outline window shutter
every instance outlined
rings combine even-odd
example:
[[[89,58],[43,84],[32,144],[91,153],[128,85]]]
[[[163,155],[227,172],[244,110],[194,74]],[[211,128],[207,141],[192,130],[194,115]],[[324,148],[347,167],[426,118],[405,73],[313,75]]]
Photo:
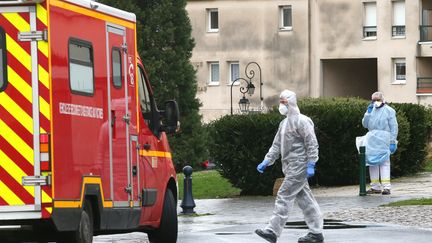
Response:
[[[394,2],[393,3],[393,25],[396,26],[405,26],[405,2],[403,1],[396,1]]]
[[[364,26],[377,26],[376,15],[376,3],[374,2],[366,2],[368,3],[364,3],[365,11],[365,21]]]

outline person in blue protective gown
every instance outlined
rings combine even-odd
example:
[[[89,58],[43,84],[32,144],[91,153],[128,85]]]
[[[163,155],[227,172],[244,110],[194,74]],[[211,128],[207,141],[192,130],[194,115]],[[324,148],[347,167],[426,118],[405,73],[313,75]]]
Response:
[[[390,155],[396,152],[397,146],[398,123],[397,122],[395,110],[385,103],[383,92],[376,92],[372,94],[372,101],[364,115],[362,121],[362,125],[369,130],[364,139],[364,145],[366,149],[366,162],[369,168],[371,183],[370,182],[371,188],[366,192],[369,194],[378,194],[389,195],[391,190],[390,175]]]
[[[308,234],[298,239],[299,243],[312,242],[323,242],[324,239],[322,234],[323,226],[323,219],[318,205],[309,187],[308,178],[313,176],[315,172],[315,165],[318,160],[318,143],[316,137],[312,120],[308,117],[300,113],[297,103],[296,93],[285,89],[280,95],[280,99],[279,112],[286,117],[280,124],[272,145],[262,162],[257,166],[257,170],[262,174],[267,166],[272,165],[281,155],[282,169],[285,177],[276,197],[274,211],[269,223],[265,229],[258,229],[254,232],[269,242],[275,243],[280,235],[291,211],[295,200],[301,209],[304,215],[305,221],[309,229]]]

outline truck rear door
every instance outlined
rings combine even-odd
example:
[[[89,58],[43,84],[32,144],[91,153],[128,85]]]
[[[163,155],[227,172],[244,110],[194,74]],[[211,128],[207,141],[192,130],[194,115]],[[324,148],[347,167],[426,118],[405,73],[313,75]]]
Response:
[[[49,198],[48,194],[40,187],[49,184],[49,176],[41,176],[40,169],[40,135],[46,135],[50,125],[49,119],[49,96],[47,64],[48,56],[48,51],[46,39],[46,31],[36,29],[45,20],[37,15],[36,10],[39,6],[5,6],[0,4],[0,220],[42,218],[42,197]],[[42,63],[38,64],[38,56]]]

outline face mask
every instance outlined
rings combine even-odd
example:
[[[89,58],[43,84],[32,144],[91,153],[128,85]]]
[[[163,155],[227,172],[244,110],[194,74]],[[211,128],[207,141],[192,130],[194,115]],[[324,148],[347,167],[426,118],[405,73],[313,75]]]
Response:
[[[288,109],[287,105],[281,104],[279,106],[279,111],[281,115],[287,115],[288,113]]]
[[[374,105],[375,105],[376,108],[380,108],[383,104],[383,102],[379,101],[375,101]]]

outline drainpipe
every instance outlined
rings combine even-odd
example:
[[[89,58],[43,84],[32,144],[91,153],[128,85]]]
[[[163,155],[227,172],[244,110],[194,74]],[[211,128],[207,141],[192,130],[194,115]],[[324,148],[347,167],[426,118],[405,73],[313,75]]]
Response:
[[[312,58],[311,45],[312,47],[311,40],[311,19],[312,21],[311,12],[311,1],[313,0],[308,0],[308,88],[309,96],[312,96],[312,73]]]

